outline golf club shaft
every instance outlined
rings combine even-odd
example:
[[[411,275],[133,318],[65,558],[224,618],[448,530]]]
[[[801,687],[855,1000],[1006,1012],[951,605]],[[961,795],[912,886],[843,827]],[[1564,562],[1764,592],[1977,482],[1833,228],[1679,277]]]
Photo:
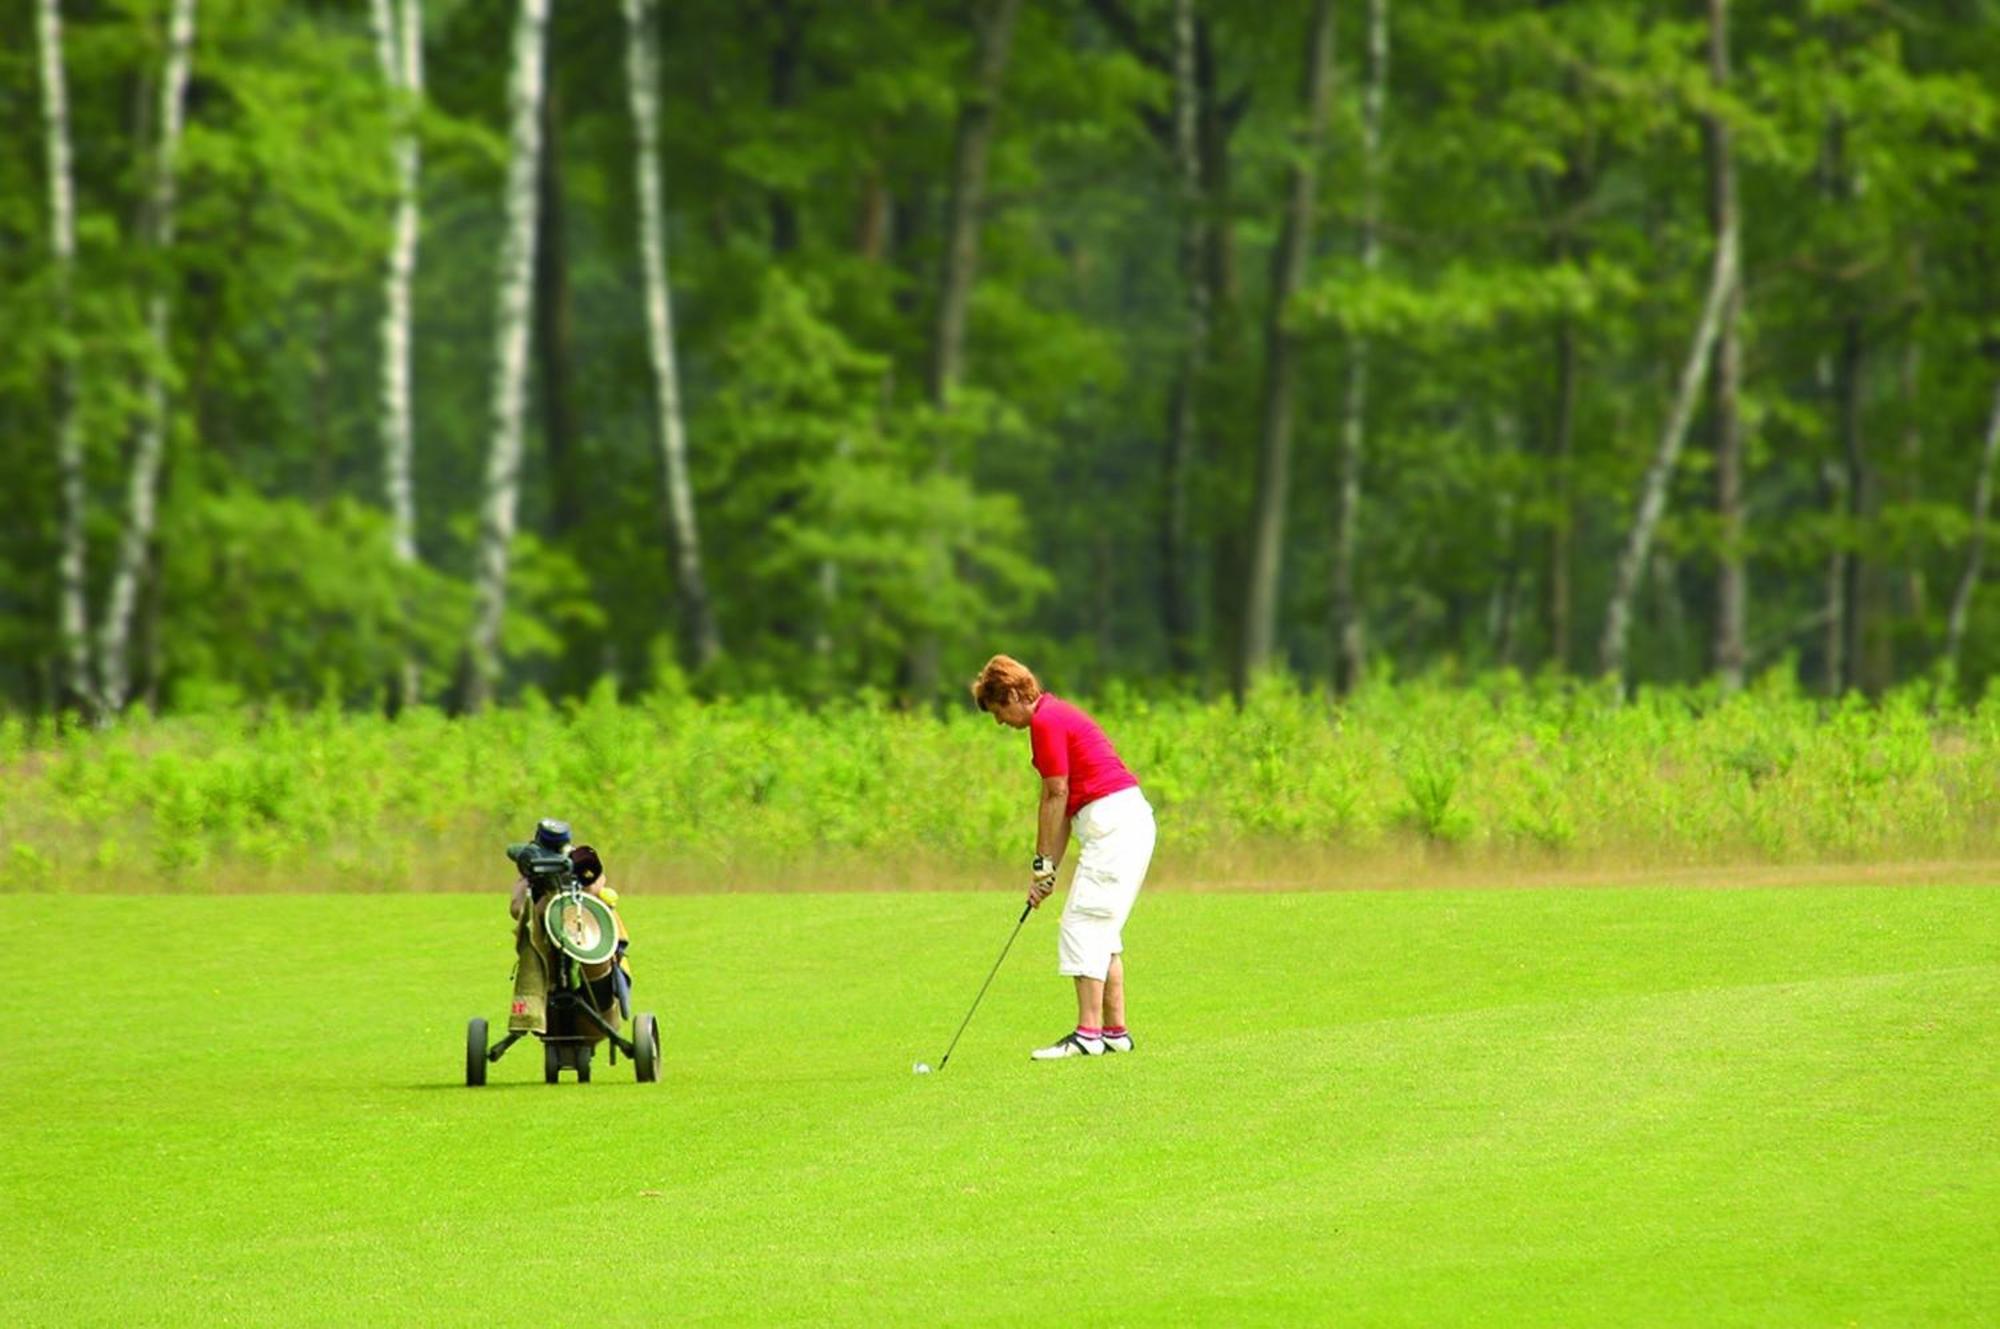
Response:
[[[981,987],[971,1006],[939,1063],[938,1070],[943,1070],[963,1033],[984,996],[1005,957],[1033,908],[1032,903],[1026,904],[1013,930]]]

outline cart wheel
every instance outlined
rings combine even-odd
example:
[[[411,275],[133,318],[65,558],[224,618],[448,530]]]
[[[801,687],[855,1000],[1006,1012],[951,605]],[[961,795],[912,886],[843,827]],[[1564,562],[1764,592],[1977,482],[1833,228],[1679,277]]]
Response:
[[[637,1081],[641,1083],[658,1082],[660,1075],[659,1057],[660,1041],[656,1018],[650,1013],[641,1013],[634,1020],[633,1042],[635,1047],[634,1061]]]
[[[577,1048],[574,1059],[574,1065],[577,1083],[590,1083],[591,1074],[592,1048],[588,1045],[582,1045]]]
[[[558,1083],[561,1066],[561,1057],[557,1044],[544,1042],[544,1065],[545,1083],[554,1084]]]
[[[485,1084],[487,1071],[488,1025],[484,1018],[472,1018],[467,1025],[465,1077],[467,1086],[479,1086]]]

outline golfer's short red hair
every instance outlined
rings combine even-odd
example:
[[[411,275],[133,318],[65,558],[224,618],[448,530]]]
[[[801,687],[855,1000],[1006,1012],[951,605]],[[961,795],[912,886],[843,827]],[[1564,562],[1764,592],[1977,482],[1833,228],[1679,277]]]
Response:
[[[1010,656],[999,654],[989,660],[970,686],[976,704],[984,711],[1012,700],[1033,703],[1043,693],[1039,682],[1031,670]]]

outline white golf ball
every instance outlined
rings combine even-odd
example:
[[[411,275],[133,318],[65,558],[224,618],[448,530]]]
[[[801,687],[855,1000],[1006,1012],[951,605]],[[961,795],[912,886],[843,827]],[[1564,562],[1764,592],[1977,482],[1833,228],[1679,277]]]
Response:
[[[913,1074],[927,1074],[931,1072],[931,1068],[927,1063],[919,1062],[914,1064],[913,1069]]]

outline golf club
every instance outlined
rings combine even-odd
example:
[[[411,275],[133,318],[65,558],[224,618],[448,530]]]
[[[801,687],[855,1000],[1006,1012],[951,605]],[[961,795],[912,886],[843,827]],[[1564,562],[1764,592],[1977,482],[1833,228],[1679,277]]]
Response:
[[[979,1004],[1034,906],[1032,902],[1026,904],[1016,924],[958,1029],[937,1066],[938,1072],[942,1071]]]

